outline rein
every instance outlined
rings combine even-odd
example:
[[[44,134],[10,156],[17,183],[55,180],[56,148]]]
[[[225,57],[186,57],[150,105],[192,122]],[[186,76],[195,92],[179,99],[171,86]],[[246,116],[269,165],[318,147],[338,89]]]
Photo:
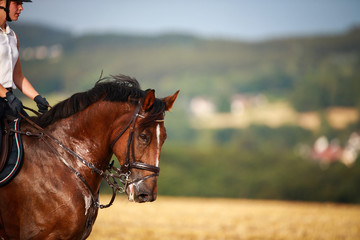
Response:
[[[125,127],[110,144],[111,150],[116,143],[129,128],[129,135],[127,143],[127,150],[125,163],[119,168],[113,166],[114,162],[113,159],[105,171],[99,169],[92,163],[86,160],[63,144],[56,138],[27,117],[20,113],[18,114],[35,128],[41,132],[37,133],[25,132],[11,129],[11,131],[28,136],[33,136],[41,138],[55,154],[59,156],[62,161],[83,183],[90,193],[95,207],[97,207],[101,209],[109,207],[113,204],[117,192],[122,193],[126,191],[127,186],[140,181],[144,181],[149,178],[158,176],[160,171],[159,167],[136,161],[135,157],[134,142],[135,123],[138,118],[145,118],[144,116],[139,114],[142,105],[140,101],[131,119]],[[90,169],[100,175],[108,184],[112,188],[113,194],[109,203],[105,205],[99,204],[99,196],[95,197],[89,185],[81,174],[71,166],[67,162],[56,149],[56,148],[46,141],[45,136],[47,137],[67,152],[85,165]],[[132,168],[153,172],[153,174],[149,175],[129,181]],[[38,115],[36,111],[30,108],[24,106],[24,108],[33,112]],[[121,182],[125,186],[119,186],[117,180]],[[165,120],[155,120],[162,123]]]

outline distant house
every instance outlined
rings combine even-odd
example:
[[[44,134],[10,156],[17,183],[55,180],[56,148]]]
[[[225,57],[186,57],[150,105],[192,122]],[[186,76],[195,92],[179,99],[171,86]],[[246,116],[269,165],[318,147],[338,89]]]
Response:
[[[31,60],[37,60],[52,59],[57,58],[61,56],[63,52],[63,47],[59,44],[55,44],[57,45],[47,46],[43,46],[31,47],[25,48],[21,50],[21,56],[24,61]]]
[[[337,140],[332,140],[330,144],[328,140],[325,136],[320,136],[315,142],[312,151],[312,158],[319,161],[323,163],[328,163],[337,161],[341,158],[342,150]]]
[[[345,165],[350,166],[355,162],[357,158],[360,151],[360,133],[356,132],[355,132],[351,134],[349,139],[343,151],[341,158],[341,160]]]
[[[204,97],[196,97],[192,99],[190,103],[190,110],[193,115],[198,117],[202,117],[212,115],[215,113],[216,109],[214,103],[210,100]]]
[[[236,114],[242,114],[245,110],[246,109],[261,106],[267,103],[267,99],[265,95],[261,94],[254,95],[252,94],[237,94],[232,97],[230,108],[231,108],[231,113]]]
[[[324,136],[319,137],[315,142],[313,147],[310,153],[310,157],[315,160],[322,164],[328,164],[332,162],[336,162],[339,161],[343,163],[347,166],[350,167],[356,160],[360,151],[360,134],[354,131],[350,136],[345,146],[342,148],[337,140],[333,140],[329,143],[328,139]]]

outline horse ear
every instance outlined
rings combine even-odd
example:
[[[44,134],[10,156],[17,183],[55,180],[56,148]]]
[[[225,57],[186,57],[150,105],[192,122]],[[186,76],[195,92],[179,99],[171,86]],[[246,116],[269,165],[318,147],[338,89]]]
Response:
[[[169,96],[163,99],[163,103],[164,101],[166,105],[166,107],[165,111],[170,111],[180,91],[179,89],[177,92],[172,95]]]
[[[142,111],[144,111],[144,112],[151,108],[151,107],[154,103],[155,99],[155,90],[151,89],[147,91],[142,106]]]

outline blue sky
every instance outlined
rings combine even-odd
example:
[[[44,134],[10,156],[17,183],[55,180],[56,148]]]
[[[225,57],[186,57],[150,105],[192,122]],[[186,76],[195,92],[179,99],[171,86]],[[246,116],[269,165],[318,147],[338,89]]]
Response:
[[[111,32],[109,31],[145,34],[155,34],[167,32],[180,32],[191,33],[206,37],[216,37],[249,40],[256,40],[284,36],[319,34],[343,31],[356,24],[360,26],[360,0],[354,0],[246,0],[132,0],[33,0],[33,3],[24,3],[24,9],[19,22],[40,22],[48,25],[62,28],[77,34]]]

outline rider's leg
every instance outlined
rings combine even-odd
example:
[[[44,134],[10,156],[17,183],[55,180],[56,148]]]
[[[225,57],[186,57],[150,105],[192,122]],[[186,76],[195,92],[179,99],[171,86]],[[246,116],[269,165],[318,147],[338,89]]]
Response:
[[[0,150],[1,152],[2,142],[2,131],[3,127],[2,129],[3,119],[2,121],[5,109],[5,105],[3,100],[1,98],[0,100]]]
[[[2,130],[3,132],[2,123],[2,119],[0,116],[0,153],[2,150]]]

